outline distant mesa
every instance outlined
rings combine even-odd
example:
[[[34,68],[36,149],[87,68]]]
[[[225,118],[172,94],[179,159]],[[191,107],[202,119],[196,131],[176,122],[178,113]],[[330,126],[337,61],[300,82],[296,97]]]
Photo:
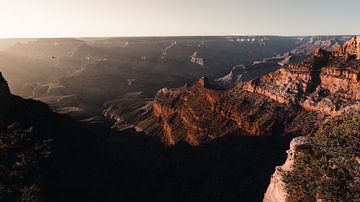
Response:
[[[204,59],[198,56],[198,52],[194,52],[192,56],[191,57],[191,62],[197,64],[201,66],[204,66]]]

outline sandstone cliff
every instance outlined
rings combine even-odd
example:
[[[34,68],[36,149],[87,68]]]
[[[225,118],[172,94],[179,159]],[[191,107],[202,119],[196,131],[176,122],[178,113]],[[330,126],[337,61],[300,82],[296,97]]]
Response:
[[[300,105],[303,109],[322,113],[333,116],[338,116],[345,112],[360,108],[360,61],[355,59],[350,59],[344,55],[342,50],[339,52],[329,52],[319,49],[315,53],[313,57],[306,60],[300,63],[291,65],[287,68],[282,68],[277,71],[244,84],[240,84],[243,89],[250,92],[263,95],[280,103],[287,105]],[[344,50],[349,51],[345,43]]]
[[[162,126],[162,133],[161,138],[165,144],[172,145],[180,141],[185,141],[192,145],[199,145],[229,134],[241,134],[259,136],[276,134],[278,135],[290,133],[292,134],[303,135],[311,132],[317,120],[322,119],[317,113],[305,111],[298,107],[286,106],[272,100],[264,96],[248,92],[240,88],[236,88],[226,91],[217,89],[213,84],[209,83],[206,78],[202,78],[194,85],[190,87],[186,86],[176,89],[163,89],[157,93],[153,103],[154,115]]]
[[[291,201],[286,189],[286,185],[282,179],[283,174],[284,172],[292,170],[295,158],[301,153],[308,152],[308,146],[306,143],[306,138],[304,137],[297,137],[292,140],[290,144],[290,148],[287,152],[288,156],[286,162],[281,166],[276,167],[274,173],[271,178],[270,184],[264,196],[264,202],[289,202]]]
[[[359,160],[359,148],[360,128],[359,124],[360,120],[360,113],[358,111],[344,114],[338,117],[332,117],[323,122],[314,135],[306,137],[299,137],[292,140],[288,153],[288,157],[284,164],[276,168],[266,192],[263,201],[268,202],[303,201],[307,201],[311,202],[316,201],[360,201],[360,187],[358,177],[360,173]]]
[[[345,43],[340,52],[342,54],[349,56],[354,56],[358,59],[360,59],[360,36],[359,36],[352,38],[352,39]]]
[[[256,85],[251,83],[246,85],[248,90],[255,92],[259,92],[268,97],[286,104],[297,103],[306,110],[316,111],[333,116],[338,116],[348,112],[360,109],[360,66],[359,55],[360,45],[359,47],[360,37],[358,36],[345,43],[344,46],[331,53],[319,51],[315,55],[314,59],[322,58],[326,58],[319,63],[311,62],[313,63],[306,62],[300,65],[292,66],[288,69],[283,69],[267,76],[267,79],[261,78],[257,81]],[[287,202],[291,201],[287,190],[287,186],[283,180],[283,174],[288,171],[291,171],[296,157],[299,153],[304,153],[308,152],[309,148],[305,142],[306,138],[302,137],[298,137],[291,142],[287,160],[282,166],[276,167],[275,171],[271,178],[270,184],[264,196],[264,202]],[[297,82],[296,88],[291,87],[292,91],[286,90],[281,92],[280,96],[276,93],[283,89],[293,81],[295,77],[288,76],[292,70],[297,76],[295,79]],[[272,86],[267,86],[263,85],[270,79],[273,79]],[[286,77],[291,82],[283,83],[279,83],[279,81],[284,81]],[[309,197],[308,201],[316,201],[317,199]],[[349,125],[345,125],[344,128],[349,128]]]

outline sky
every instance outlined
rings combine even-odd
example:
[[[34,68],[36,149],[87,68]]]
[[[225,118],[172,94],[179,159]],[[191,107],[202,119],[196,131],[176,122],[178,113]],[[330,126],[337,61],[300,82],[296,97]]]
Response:
[[[0,38],[30,37],[86,37],[109,36],[171,36],[216,35],[327,35],[360,34],[360,0],[0,0]]]

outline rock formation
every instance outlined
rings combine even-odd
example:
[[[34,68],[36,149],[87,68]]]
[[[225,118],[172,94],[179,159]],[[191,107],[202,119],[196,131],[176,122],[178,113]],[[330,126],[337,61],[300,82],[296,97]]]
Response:
[[[331,49],[335,51],[316,49],[314,55],[300,62],[244,83],[240,82],[232,89],[224,90],[209,81],[205,76],[192,86],[186,85],[176,89],[164,88],[157,93],[150,108],[148,102],[144,113],[134,109],[138,115],[135,120],[125,124],[127,126],[131,125],[138,131],[142,131],[151,136],[157,136],[167,145],[173,145],[179,142],[184,141],[194,146],[203,144],[229,134],[237,134],[255,136],[277,136],[290,135],[295,136],[312,134],[322,120],[328,116],[337,116],[352,110],[360,109],[360,60],[346,56],[345,52],[350,53],[359,46],[354,44],[358,37],[352,39],[343,46]],[[120,115],[115,117],[124,117]],[[125,111],[133,111],[129,109]]]
[[[241,84],[244,89],[250,92],[260,94],[270,98],[280,103],[288,105],[299,105],[306,110],[316,111],[333,116],[337,116],[347,111],[356,109],[360,109],[360,60],[348,60],[347,57],[340,52],[328,52],[319,48],[315,53],[313,57],[297,64],[291,65],[287,68],[282,68],[277,71],[244,84]]]
[[[360,36],[358,36],[351,39],[351,40],[345,43],[342,49],[341,53],[345,55],[357,57],[355,58],[360,59]]]
[[[173,145],[180,141],[185,141],[192,145],[199,145],[228,134],[239,134],[256,136],[277,135],[310,135],[325,116],[337,116],[351,110],[360,109],[360,61],[355,59],[347,60],[341,50],[350,51],[348,43],[338,52],[317,49],[313,56],[299,63],[294,64],[245,83],[239,83],[231,90],[223,90],[210,82],[204,77],[192,86],[185,85],[184,87],[174,89],[164,88],[157,93],[153,102],[153,114],[142,119],[136,123],[132,123],[137,129],[152,135],[159,136],[166,145]]]
[[[202,58],[198,56],[198,52],[194,52],[192,56],[191,57],[190,61],[193,63],[197,64],[201,66],[204,66],[204,58]]]
[[[309,148],[307,144],[306,143],[306,138],[304,137],[297,137],[292,140],[290,144],[290,148],[287,152],[288,156],[286,162],[281,166],[276,167],[275,172],[272,176],[271,179],[270,184],[264,196],[264,202],[287,202],[291,201],[286,189],[286,185],[282,179],[283,173],[288,172],[286,171],[291,171],[294,163],[295,158],[301,153],[304,153],[309,152]]]
[[[331,53],[326,52],[319,50],[315,53],[315,57],[326,58],[330,59],[315,69],[312,74],[296,71],[298,74],[302,74],[302,83],[299,83],[303,88],[300,95],[297,91],[297,96],[291,96],[285,93],[281,97],[288,105],[290,100],[299,103],[304,109],[316,111],[334,116],[337,116],[349,111],[360,109],[360,68],[359,55],[360,45],[359,47],[360,37],[358,36],[345,43],[344,46]],[[284,165],[275,168],[275,172],[271,178],[270,184],[264,196],[264,202],[286,202],[291,201],[287,191],[286,185],[282,178],[283,174],[287,171],[291,171],[294,163],[294,159],[301,153],[309,152],[309,147],[306,143],[306,137],[299,137],[292,140],[290,144],[290,150],[288,150],[288,157]],[[316,81],[312,78],[318,79],[309,91],[307,87],[310,81]],[[302,67],[306,66],[314,69],[315,65],[309,66],[309,62],[308,65],[301,64]],[[278,89],[286,85],[282,84],[274,87]],[[267,90],[267,95],[275,95]],[[309,201],[314,201],[318,199],[309,199]]]
[[[206,78],[201,78],[196,84],[190,87],[186,86],[176,89],[163,89],[158,92],[153,102],[153,115],[152,119],[156,118],[155,122],[159,123],[161,133],[159,135],[164,143],[168,145],[173,145],[180,141],[185,141],[194,146],[199,145],[229,134],[244,134],[258,136],[276,134],[280,135],[288,133],[302,135],[311,132],[317,120],[322,118],[317,113],[305,111],[300,108],[285,106],[261,95],[251,93],[238,88],[226,91],[217,89],[214,85],[208,82]],[[137,126],[151,134],[155,133],[147,128],[142,128],[140,122]]]

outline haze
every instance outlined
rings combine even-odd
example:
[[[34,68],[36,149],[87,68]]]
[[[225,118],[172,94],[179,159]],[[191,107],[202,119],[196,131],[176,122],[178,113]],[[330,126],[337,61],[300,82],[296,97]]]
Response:
[[[343,1],[331,0],[319,0],[315,1],[307,0],[298,1],[292,0],[273,0],[269,1],[255,0],[200,0],[196,1],[184,0],[180,1],[168,0],[101,0],[1,0],[0,15],[0,37],[4,38],[11,37],[69,37],[92,36],[160,36],[203,35],[230,35],[234,34],[247,35],[316,35],[353,34],[359,33],[359,24],[360,12],[358,12],[360,1],[354,0]]]

